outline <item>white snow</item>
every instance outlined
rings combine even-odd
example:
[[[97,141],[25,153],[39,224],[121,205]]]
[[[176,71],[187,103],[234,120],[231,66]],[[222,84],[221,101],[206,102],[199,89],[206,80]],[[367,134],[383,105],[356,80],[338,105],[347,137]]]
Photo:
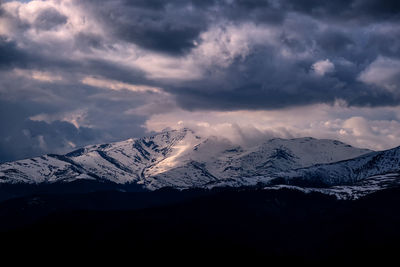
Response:
[[[201,137],[191,130],[183,129],[162,132],[153,136],[107,144],[88,146],[62,156],[51,155],[7,163],[0,164],[0,183],[11,183],[24,182],[31,183],[54,182],[68,182],[80,179],[104,179],[119,183],[137,183],[150,190],[169,186],[181,189],[196,187],[208,188],[226,186],[252,186],[260,183],[267,184],[276,177],[291,179],[313,177],[317,176],[335,187],[328,191],[343,194],[347,190],[354,192],[357,188],[339,187],[342,182],[355,181],[398,168],[400,160],[400,152],[396,150],[383,152],[375,152],[350,146],[335,140],[307,138],[287,139],[271,139],[252,147],[242,147],[226,139],[218,137]],[[368,185],[358,185],[357,192],[368,191],[367,187],[371,189],[375,179],[370,179]],[[378,156],[380,166],[377,167],[370,163]],[[382,185],[378,181],[377,188]]]
[[[388,174],[380,175],[369,177],[358,182],[352,185],[348,185],[334,186],[325,188],[302,187],[290,185],[280,185],[268,186],[263,189],[268,190],[277,190],[285,188],[289,189],[298,190],[306,193],[317,192],[334,196],[338,199],[343,200],[354,200],[371,193],[388,188],[395,186],[400,186],[400,173],[390,173]]]

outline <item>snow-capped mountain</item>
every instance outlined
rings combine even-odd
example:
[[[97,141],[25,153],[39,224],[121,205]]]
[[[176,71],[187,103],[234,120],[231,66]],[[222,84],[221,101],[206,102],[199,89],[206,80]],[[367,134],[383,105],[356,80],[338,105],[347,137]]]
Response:
[[[275,179],[271,182],[277,184],[276,186],[268,187],[268,189],[275,189],[288,188],[300,190],[304,192],[318,192],[333,195],[340,199],[356,199],[367,194],[383,189],[400,186],[400,146],[389,150],[368,153],[352,159],[326,164],[317,164],[309,167],[289,170],[281,173],[277,173]]]
[[[400,168],[400,146],[386,151],[372,152],[352,159],[326,164],[317,164],[313,166],[287,171],[277,175],[291,183],[300,183],[304,182],[324,185],[329,186],[341,184],[352,184],[366,179],[373,176],[399,172]]]
[[[63,155],[50,154],[45,156],[5,163],[0,165],[0,183],[43,183],[68,182],[83,179],[114,182],[122,184],[127,183],[132,183],[140,185],[147,189],[152,190],[168,186],[181,189],[196,187],[235,186],[254,185],[261,182],[267,183],[278,177],[314,177],[320,175],[322,179],[328,179],[330,183],[351,181],[377,174],[382,170],[389,171],[398,166],[399,154],[375,152],[369,150],[356,148],[335,140],[320,140],[312,138],[282,139],[271,139],[253,147],[244,147],[233,143],[227,139],[216,137],[201,137],[191,130],[186,128],[181,130],[164,131],[153,136],[107,144],[88,146]],[[363,171],[347,171],[356,166],[362,167],[369,162],[371,168]],[[374,161],[378,164],[386,163],[384,170],[379,166],[374,166]],[[325,169],[327,173],[319,174]],[[397,157],[397,162],[391,159]]]

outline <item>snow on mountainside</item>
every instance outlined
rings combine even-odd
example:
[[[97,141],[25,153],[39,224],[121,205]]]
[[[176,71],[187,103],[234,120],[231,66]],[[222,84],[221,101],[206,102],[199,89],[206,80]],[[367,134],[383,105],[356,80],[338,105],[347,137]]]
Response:
[[[141,185],[145,188],[152,190],[168,186],[177,188],[206,187],[229,185],[235,186],[250,185],[269,181],[283,173],[287,173],[293,177],[304,172],[294,172],[297,168],[303,171],[312,169],[314,164],[327,164],[354,158],[370,152],[370,150],[355,148],[335,140],[320,140],[312,138],[282,139],[271,139],[259,145],[248,148],[237,145],[226,139],[217,137],[201,137],[191,130],[186,128],[181,130],[164,131],[153,136],[107,144],[88,146],[63,155],[57,155],[51,154],[39,157],[1,164],[0,169],[0,183],[20,183],[67,182],[81,179],[104,180],[119,183],[133,183]],[[364,157],[369,157],[381,152],[374,152]]]
[[[169,132],[164,132],[155,136],[138,139],[129,139],[125,141],[107,144],[88,146],[63,155],[55,155],[51,154],[40,157],[1,164],[0,167],[0,178],[4,182],[28,182],[33,183],[67,181],[72,181],[78,179],[84,179],[107,180],[118,183],[135,182],[140,182],[143,177],[144,170],[156,162],[164,159],[173,154],[178,143],[188,136],[187,131],[173,131]]]
[[[400,186],[400,173],[386,173],[388,174],[377,175],[365,178],[355,182],[351,184],[316,188],[317,187],[305,187],[297,186],[293,185],[281,184],[270,186],[265,187],[266,190],[277,190],[285,188],[298,190],[306,193],[317,192],[334,196],[338,199],[348,200],[349,199],[354,200],[364,196],[371,193],[381,190]]]
[[[400,171],[400,147],[395,148],[383,151],[369,153],[356,158],[328,164],[316,165],[310,167],[287,171],[277,174],[288,183],[294,184],[311,183],[327,186],[341,184],[352,184],[373,176],[396,172]]]

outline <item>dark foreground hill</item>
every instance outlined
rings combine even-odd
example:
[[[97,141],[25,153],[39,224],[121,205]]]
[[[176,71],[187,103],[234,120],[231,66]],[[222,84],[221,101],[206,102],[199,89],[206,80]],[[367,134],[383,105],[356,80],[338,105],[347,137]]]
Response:
[[[59,194],[39,194],[0,202],[0,223],[1,251],[3,256],[18,255],[39,255],[43,257],[73,258],[83,256],[94,261],[106,257],[131,260],[131,265],[139,259],[149,262],[157,260],[192,263],[213,262],[217,259],[227,263],[243,261],[248,263],[258,260],[265,265],[280,263],[321,263],[325,265],[336,263],[361,263],[382,262],[397,258],[400,236],[400,189],[395,188],[377,192],[353,201],[338,200],[328,195],[287,190],[268,190],[244,188],[240,189],[196,190],[179,191],[166,189],[151,192],[123,192],[117,191]]]

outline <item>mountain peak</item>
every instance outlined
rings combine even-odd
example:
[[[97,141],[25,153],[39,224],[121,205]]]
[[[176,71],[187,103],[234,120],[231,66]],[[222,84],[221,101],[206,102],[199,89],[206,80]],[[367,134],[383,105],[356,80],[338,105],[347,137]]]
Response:
[[[113,143],[88,146],[63,155],[50,155],[8,163],[0,164],[0,181],[4,183],[13,183],[17,182],[38,183],[67,182],[81,179],[104,180],[120,183],[134,183],[151,190],[167,186],[172,186],[178,188],[201,187],[222,184],[251,184],[270,181],[279,173],[301,168],[306,168],[316,164],[325,164],[353,158],[371,151],[359,149],[334,140],[306,138],[284,139],[276,138],[252,147],[243,147],[225,138],[215,137],[201,137],[188,127],[179,129],[168,129],[150,136]]]

